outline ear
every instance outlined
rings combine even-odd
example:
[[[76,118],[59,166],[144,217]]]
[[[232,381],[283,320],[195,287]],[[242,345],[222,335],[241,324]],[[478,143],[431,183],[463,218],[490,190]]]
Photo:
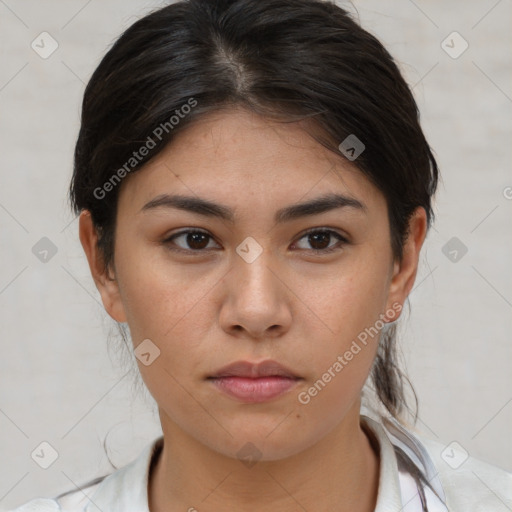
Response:
[[[404,303],[410,292],[413,286],[417,273],[420,252],[426,236],[427,228],[427,221],[426,212],[423,207],[418,207],[413,213],[409,222],[409,234],[403,248],[403,256],[401,261],[395,261],[393,265],[393,271],[389,287],[387,303],[387,311],[401,311]],[[387,318],[389,322],[395,321],[400,315],[392,317],[394,318]],[[400,304],[400,309],[397,308],[397,304]]]
[[[110,270],[105,267],[102,255],[97,245],[98,239],[97,233],[89,210],[82,210],[79,219],[79,237],[83,248],[86,254],[92,276],[101,296],[102,301],[106,311],[112,318],[118,322],[126,322],[126,316],[120,294],[118,283],[115,277],[110,277]]]

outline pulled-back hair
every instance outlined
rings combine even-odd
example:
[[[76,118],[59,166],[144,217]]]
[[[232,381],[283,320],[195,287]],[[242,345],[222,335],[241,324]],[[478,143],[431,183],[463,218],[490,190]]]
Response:
[[[80,131],[76,145],[70,199],[74,213],[88,209],[99,236],[98,245],[106,268],[113,263],[117,204],[122,178],[137,171],[153,158],[179,133],[206,114],[221,109],[242,107],[262,116],[282,122],[302,121],[310,136],[343,159],[348,157],[338,147],[348,136],[356,136],[364,145],[364,150],[352,163],[384,194],[387,204],[393,257],[400,262],[411,216],[417,206],[426,209],[428,229],[434,218],[431,199],[437,187],[438,167],[420,126],[418,109],[412,93],[391,56],[378,40],[354,21],[349,13],[332,2],[319,0],[182,0],[154,11],[131,25],[110,48],[92,75],[84,93]],[[404,376],[397,362],[395,324],[381,335],[371,375],[377,397],[391,415],[399,420],[406,405],[404,390]]]

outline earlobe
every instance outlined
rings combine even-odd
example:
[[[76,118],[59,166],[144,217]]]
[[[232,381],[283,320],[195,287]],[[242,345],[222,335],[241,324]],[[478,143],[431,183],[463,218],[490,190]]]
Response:
[[[97,233],[89,210],[82,210],[79,219],[79,237],[83,248],[87,258],[92,277],[101,296],[102,302],[107,312],[112,318],[118,322],[126,322],[126,318],[117,280],[111,274],[110,270],[105,267],[101,253],[97,246],[98,238]]]
[[[420,252],[426,236],[427,228],[427,221],[425,209],[419,206],[414,212],[409,222],[409,234],[404,244],[402,259],[400,262],[394,262],[393,268],[393,272],[389,288],[387,306],[388,310],[397,308],[397,304],[401,304],[400,311],[413,286],[417,274]],[[397,317],[388,319],[393,322]]]

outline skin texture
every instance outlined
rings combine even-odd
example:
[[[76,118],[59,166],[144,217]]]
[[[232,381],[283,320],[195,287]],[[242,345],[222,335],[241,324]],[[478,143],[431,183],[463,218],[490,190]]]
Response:
[[[379,476],[378,455],[359,423],[360,393],[377,352],[377,335],[306,405],[297,400],[299,392],[308,390],[351,345],[360,333],[405,301],[415,281],[419,255],[426,233],[426,216],[423,207],[414,211],[402,262],[393,262],[386,199],[351,162],[328,151],[310,137],[299,123],[279,124],[238,108],[208,115],[186,129],[140,171],[127,177],[121,185],[117,219],[114,267],[107,274],[96,248],[96,233],[87,210],[80,215],[80,238],[106,311],[115,321],[128,323],[135,348],[147,338],[159,348],[161,354],[148,367],[137,360],[143,380],[158,404],[165,444],[149,483],[149,504],[152,512],[199,510],[264,511],[270,507],[281,512],[311,510],[365,512],[374,511]],[[253,404],[238,402],[214,388],[205,378],[227,364],[239,360],[258,362],[273,358],[302,377],[294,389],[265,403]],[[163,207],[140,211],[146,203],[163,193],[199,196],[234,209],[235,224],[181,210]],[[341,208],[279,224],[274,223],[275,210],[333,192],[342,193],[363,202],[367,209]],[[248,237],[254,238],[263,252],[249,264],[235,250]],[[334,234],[316,242],[303,233],[310,228],[329,228],[348,239],[342,246]],[[249,442],[259,451],[257,463],[249,467],[236,454]],[[166,243],[167,238],[187,228],[205,231],[211,236],[195,241],[185,235]],[[329,246],[339,248],[326,254],[319,250]],[[189,252],[172,252],[173,246]]]

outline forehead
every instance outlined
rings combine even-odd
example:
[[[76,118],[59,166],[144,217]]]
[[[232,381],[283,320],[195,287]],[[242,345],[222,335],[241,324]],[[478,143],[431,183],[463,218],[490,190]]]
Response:
[[[181,132],[151,161],[144,167],[128,177],[121,191],[120,203],[131,208],[139,208],[159,194],[175,192],[213,198],[225,204],[238,205],[249,204],[272,210],[274,204],[288,203],[337,192],[357,198],[378,208],[386,205],[384,197],[353,163],[333,153],[312,138],[307,126],[303,122],[284,123],[266,119],[242,108],[210,113],[196,121]]]

